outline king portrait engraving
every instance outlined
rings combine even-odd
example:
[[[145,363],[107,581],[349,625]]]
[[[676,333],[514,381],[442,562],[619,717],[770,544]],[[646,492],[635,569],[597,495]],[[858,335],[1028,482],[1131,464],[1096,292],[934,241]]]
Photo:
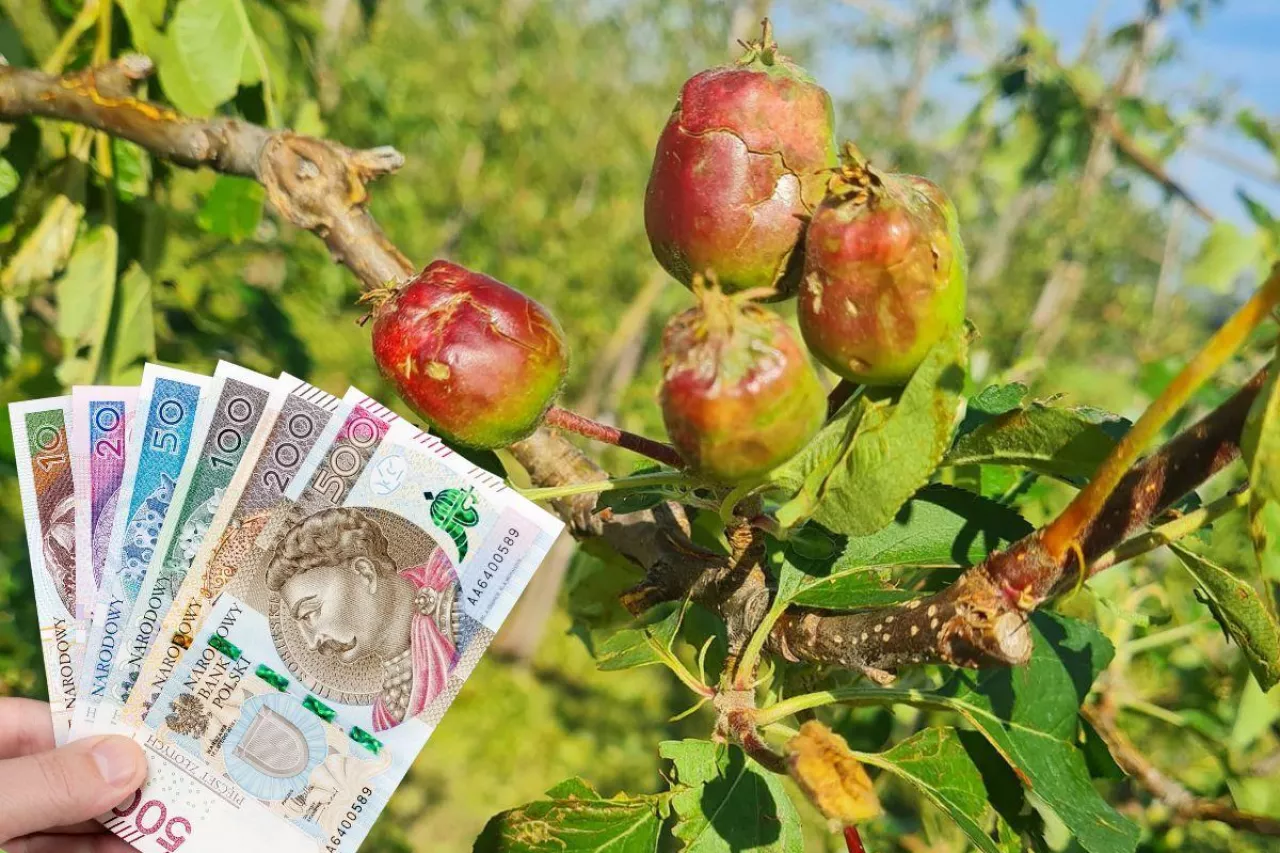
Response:
[[[459,580],[446,552],[434,546],[423,563],[405,568],[396,567],[385,531],[372,514],[352,506],[324,509],[298,521],[280,538],[266,571],[266,585],[278,598],[283,616],[294,624],[309,650],[347,665],[367,665],[381,668],[381,687],[373,703],[374,730],[386,730],[418,715],[441,693],[458,658],[454,609]]]

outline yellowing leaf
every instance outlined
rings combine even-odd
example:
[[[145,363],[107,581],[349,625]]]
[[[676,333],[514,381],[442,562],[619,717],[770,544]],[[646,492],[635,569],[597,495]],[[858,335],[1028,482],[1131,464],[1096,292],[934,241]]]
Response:
[[[803,724],[799,733],[788,741],[786,746],[788,768],[791,776],[823,815],[846,825],[860,823],[879,815],[882,810],[867,772],[850,751],[846,741],[820,721],[810,720]]]

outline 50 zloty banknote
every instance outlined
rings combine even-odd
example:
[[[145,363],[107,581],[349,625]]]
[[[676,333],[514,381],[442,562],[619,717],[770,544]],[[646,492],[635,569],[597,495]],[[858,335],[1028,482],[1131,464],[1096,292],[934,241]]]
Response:
[[[152,775],[138,796],[103,818],[105,825],[143,851],[170,850],[176,838],[192,853],[240,847],[278,852],[355,850],[418,753],[562,528],[559,521],[368,399],[342,408],[279,500],[228,531],[209,560],[228,563],[232,575],[132,735],[147,751]]]
[[[80,657],[75,620],[76,576],[75,496],[70,451],[71,397],[67,396],[10,404],[10,412],[18,479],[26,526],[30,563],[55,736],[59,745],[67,741],[77,696],[76,674]]]
[[[97,711],[105,695],[114,662],[121,651],[124,628],[141,585],[143,573],[154,552],[159,534],[172,502],[177,480],[191,444],[202,394],[210,383],[209,377],[147,363],[139,389],[135,427],[127,447],[124,472],[100,587],[91,620],[77,692],[80,698],[72,723],[72,735],[75,739],[89,734],[96,723]]]

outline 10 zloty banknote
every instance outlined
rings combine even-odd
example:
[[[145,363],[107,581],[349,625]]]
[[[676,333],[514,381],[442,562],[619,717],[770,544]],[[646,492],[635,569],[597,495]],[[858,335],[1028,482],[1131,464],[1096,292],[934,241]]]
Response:
[[[65,396],[10,404],[10,410],[18,480],[24,512],[33,585],[56,743],[66,743],[77,696],[76,674],[81,662],[75,617],[76,571],[75,497],[70,450],[71,397]]]
[[[148,366],[128,444],[114,528],[90,633],[90,654],[109,651],[105,679],[85,662],[82,694],[98,689],[108,711],[82,720],[78,732],[119,731],[139,741],[149,758],[150,779],[133,798],[100,819],[119,836],[144,851],[271,850],[275,853],[356,850],[563,526],[490,475],[354,389],[340,401],[285,374],[275,381],[245,371],[236,375],[263,395],[227,384],[235,370],[223,365],[212,382],[185,381],[184,412],[196,410],[184,437],[145,436],[148,428],[176,428],[173,400],[188,373]],[[34,478],[24,488],[29,535],[43,543],[42,511]],[[138,639],[144,618],[153,623],[142,638],[148,648],[133,670],[124,669],[124,626]],[[63,442],[67,441],[65,404],[46,400],[32,409],[51,422],[63,410]],[[149,456],[150,443],[184,451],[176,467]],[[141,572],[121,555],[130,541],[135,555],[150,550]],[[210,457],[235,445],[230,475]],[[55,436],[45,429],[35,447],[56,455]],[[130,540],[121,531],[142,517],[146,535]],[[242,403],[228,420],[230,402],[248,397],[251,414]],[[114,627],[104,631],[99,615],[114,615]]]

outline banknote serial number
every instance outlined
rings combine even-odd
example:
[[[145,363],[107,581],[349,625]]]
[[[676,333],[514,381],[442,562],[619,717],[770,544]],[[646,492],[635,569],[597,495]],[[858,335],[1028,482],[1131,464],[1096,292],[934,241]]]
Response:
[[[361,791],[339,823],[337,833],[331,837],[326,847],[327,853],[336,853],[341,846],[346,835],[353,829],[361,814],[369,804],[374,791],[366,786]]]
[[[503,538],[501,544],[497,547],[484,567],[482,572],[473,584],[467,600],[473,606],[478,606],[479,600],[492,581],[504,566],[521,533],[517,528],[511,527]]]
[[[188,838],[192,830],[192,825],[188,819],[179,816],[169,817],[167,807],[162,801],[155,799],[142,802],[142,790],[134,792],[133,800],[127,806],[112,808],[112,813],[119,818],[132,818],[132,826],[139,834],[134,840],[164,832],[154,840],[158,847],[170,853],[179,849]]]

